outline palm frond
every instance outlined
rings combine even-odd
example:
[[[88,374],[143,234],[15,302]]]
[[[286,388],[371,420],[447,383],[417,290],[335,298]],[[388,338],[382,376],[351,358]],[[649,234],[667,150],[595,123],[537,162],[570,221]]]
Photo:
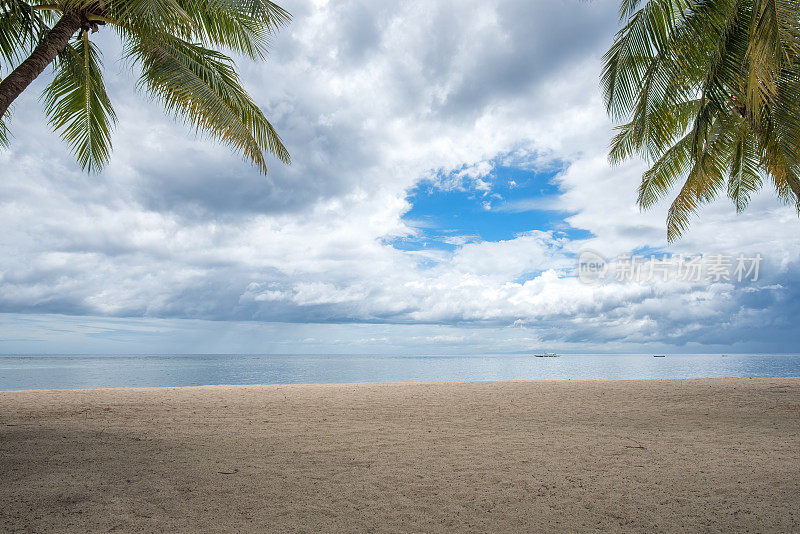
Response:
[[[173,33],[191,27],[192,19],[182,7],[178,0],[127,0],[98,2],[97,0],[60,0],[62,4],[62,10],[87,11],[95,13],[100,12],[102,16],[119,24],[139,25],[143,28],[158,28],[163,32]]]
[[[59,56],[56,64],[57,74],[43,93],[44,109],[53,128],[60,132],[61,137],[68,143],[83,168],[89,171],[99,171],[109,159],[111,147],[111,130],[116,121],[116,117],[102,79],[99,54],[94,45],[88,38],[88,34],[84,33],[82,38],[70,44]]]
[[[4,64],[6,68],[11,68],[31,53],[41,36],[48,28],[43,18],[33,7],[30,3],[19,0],[0,0],[0,64]]]
[[[220,47],[257,59],[264,58],[272,34],[291,19],[288,12],[270,0],[57,0],[0,0],[0,70],[26,56],[46,37],[50,23],[58,18],[71,21],[80,17],[82,39],[68,45],[56,58],[56,75],[43,94],[43,104],[51,125],[71,147],[81,165],[89,171],[99,170],[108,161],[111,148],[111,130],[116,118],[102,79],[99,55],[87,32],[97,30],[100,25],[112,26],[123,40],[126,55],[142,68],[139,87],[146,90],[172,113],[195,128],[234,148],[263,172],[267,170],[264,152],[269,151],[286,164],[290,162],[289,154],[273,127],[242,86],[231,58],[212,47]],[[8,132],[5,123],[0,122],[0,144],[8,143]]]
[[[668,211],[667,220],[667,240],[672,243],[679,238],[690,225],[690,217],[697,212],[701,202],[698,198],[694,189],[694,185],[691,181],[687,180],[683,185],[680,191],[672,203]]]
[[[6,121],[10,116],[10,112],[6,112],[6,114],[2,117],[0,117],[0,147],[8,148],[9,144],[9,140],[10,134]]]
[[[746,83],[746,104],[751,113],[753,121],[759,121],[762,116],[758,111],[775,100],[777,90],[776,80],[783,62],[785,58],[781,44],[781,35],[777,2],[773,1],[755,0],[749,31],[750,36],[746,53],[747,64]]]
[[[601,75],[601,85],[609,114],[616,120],[625,117],[634,110],[637,94],[641,95],[647,72],[658,75],[662,74],[652,66],[653,61],[661,62],[671,55],[670,38],[676,28],[677,22],[689,3],[684,0],[650,0],[641,8],[631,13],[629,21],[617,34],[611,48],[603,57],[603,67]],[[622,11],[626,12],[639,4],[632,1],[629,6],[623,6]]]
[[[653,163],[642,179],[637,203],[645,209],[664,197],[679,179],[684,182],[668,213],[668,240],[674,240],[686,229],[692,213],[726,189],[738,212],[746,208],[752,193],[763,186],[764,176],[769,175],[780,198],[800,208],[800,2],[796,0],[620,0],[620,16],[624,24],[604,58],[601,84],[609,116],[624,123],[618,126],[608,154],[612,165],[638,154]]]
[[[692,135],[690,146],[685,148],[690,154],[691,167],[681,190],[669,209],[667,219],[667,239],[671,242],[679,238],[689,225],[691,215],[695,213],[703,203],[710,202],[724,185],[726,172],[731,166],[730,162],[732,154],[732,140],[729,134],[729,124],[724,120],[716,120],[707,136],[703,138],[699,155],[695,151],[694,144],[695,140]]]
[[[743,212],[750,200],[751,194],[761,188],[763,184],[760,174],[757,141],[745,122],[741,121],[742,123],[737,133],[732,156],[732,164],[728,186],[728,196],[734,202],[737,212]]]
[[[664,153],[643,176],[638,192],[637,203],[643,209],[647,209],[669,193],[676,181],[687,174],[692,166],[692,134],[688,133]]]
[[[287,164],[291,159],[276,131],[240,84],[231,60],[223,54],[172,36],[163,36],[157,41],[126,31],[127,48],[126,55],[142,67],[140,85],[164,105],[167,110],[194,127],[197,132],[206,132],[214,138],[240,152],[263,172],[268,172],[263,153],[267,149]]]
[[[181,6],[193,21],[193,27],[191,33],[180,36],[188,40],[194,38],[206,46],[221,46],[233,51],[244,54],[253,59],[262,59],[265,55],[272,35],[282,26],[291,20],[288,12],[273,2],[262,0],[178,0]]]

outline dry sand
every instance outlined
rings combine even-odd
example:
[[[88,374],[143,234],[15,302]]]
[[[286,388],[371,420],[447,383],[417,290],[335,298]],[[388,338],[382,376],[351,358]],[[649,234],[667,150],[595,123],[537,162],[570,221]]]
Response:
[[[710,531],[800,532],[800,379],[503,382],[174,388],[65,391],[0,392],[0,529],[27,531],[110,531],[427,532]]]

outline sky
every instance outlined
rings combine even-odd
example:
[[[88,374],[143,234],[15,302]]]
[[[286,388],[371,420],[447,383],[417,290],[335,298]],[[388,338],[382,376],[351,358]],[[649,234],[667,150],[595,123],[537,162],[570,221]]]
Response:
[[[739,215],[725,197],[704,207],[679,242],[666,243],[666,201],[643,213],[636,205],[636,189],[647,163],[637,160],[612,168],[606,158],[612,130],[598,87],[601,58],[618,27],[616,2],[567,0],[283,1],[294,20],[274,38],[267,61],[237,60],[243,83],[281,135],[294,160],[288,167],[271,157],[267,177],[227,149],[192,132],[135,89],[136,75],[121,59],[121,47],[110,30],[92,35],[102,49],[107,86],[118,116],[111,163],[99,174],[83,174],[65,145],[50,131],[38,100],[49,70],[14,105],[11,148],[0,150],[0,353],[387,353],[414,354],[509,353],[547,350],[563,352],[798,352],[800,299],[800,222],[793,208],[779,203],[768,187]],[[684,260],[703,264],[699,276],[687,276]],[[599,271],[586,278],[580,262]]]

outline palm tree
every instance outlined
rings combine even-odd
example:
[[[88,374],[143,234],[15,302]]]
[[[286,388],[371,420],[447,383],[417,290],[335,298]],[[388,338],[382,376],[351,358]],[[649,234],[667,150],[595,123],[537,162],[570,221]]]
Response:
[[[256,60],[264,57],[270,36],[289,19],[289,13],[267,0],[0,0],[0,66],[10,73],[0,81],[0,144],[8,145],[7,119],[10,105],[50,64],[54,64],[55,74],[43,94],[44,109],[52,126],[70,146],[82,167],[88,171],[99,170],[110,159],[111,133],[116,117],[103,82],[100,55],[90,36],[102,26],[113,28],[123,42],[125,57],[142,72],[138,86],[164,105],[168,111],[191,126],[232,147],[266,174],[267,168],[263,153],[268,150],[287,164],[290,158],[276,131],[241,85],[232,58],[209,47],[220,47]]]
[[[800,8],[797,0],[621,0],[620,15],[623,26],[605,56],[601,82],[609,115],[620,124],[612,141],[609,158],[613,165],[638,154],[652,164],[639,186],[638,204],[645,209],[669,194],[676,182],[683,182],[667,214],[667,236],[670,241],[677,239],[689,224],[690,215],[725,190],[739,212],[746,207],[752,193],[761,188],[765,180],[772,182],[779,198],[800,208]]]

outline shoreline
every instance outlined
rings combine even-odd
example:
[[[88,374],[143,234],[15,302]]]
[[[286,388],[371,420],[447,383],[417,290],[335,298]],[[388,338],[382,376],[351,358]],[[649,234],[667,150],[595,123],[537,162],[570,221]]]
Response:
[[[89,392],[93,391],[164,390],[194,389],[211,388],[245,388],[298,387],[345,386],[415,385],[474,384],[492,384],[521,383],[582,382],[592,383],[601,382],[649,382],[690,381],[762,380],[795,379],[800,380],[800,375],[796,376],[742,377],[697,377],[675,378],[627,378],[605,379],[565,379],[561,378],[545,379],[523,379],[501,380],[492,379],[482,380],[406,381],[366,382],[332,382],[310,383],[281,383],[235,384],[231,383],[171,386],[119,386],[88,388],[63,388],[0,390],[0,394],[31,392]]]
[[[0,486],[0,530],[71,531],[118,530],[139,532],[186,530],[363,532],[562,531],[613,530],[639,531],[718,530],[790,532],[800,530],[800,378],[694,378],[686,379],[567,380],[197,386],[0,392],[0,468],[7,482]]]

